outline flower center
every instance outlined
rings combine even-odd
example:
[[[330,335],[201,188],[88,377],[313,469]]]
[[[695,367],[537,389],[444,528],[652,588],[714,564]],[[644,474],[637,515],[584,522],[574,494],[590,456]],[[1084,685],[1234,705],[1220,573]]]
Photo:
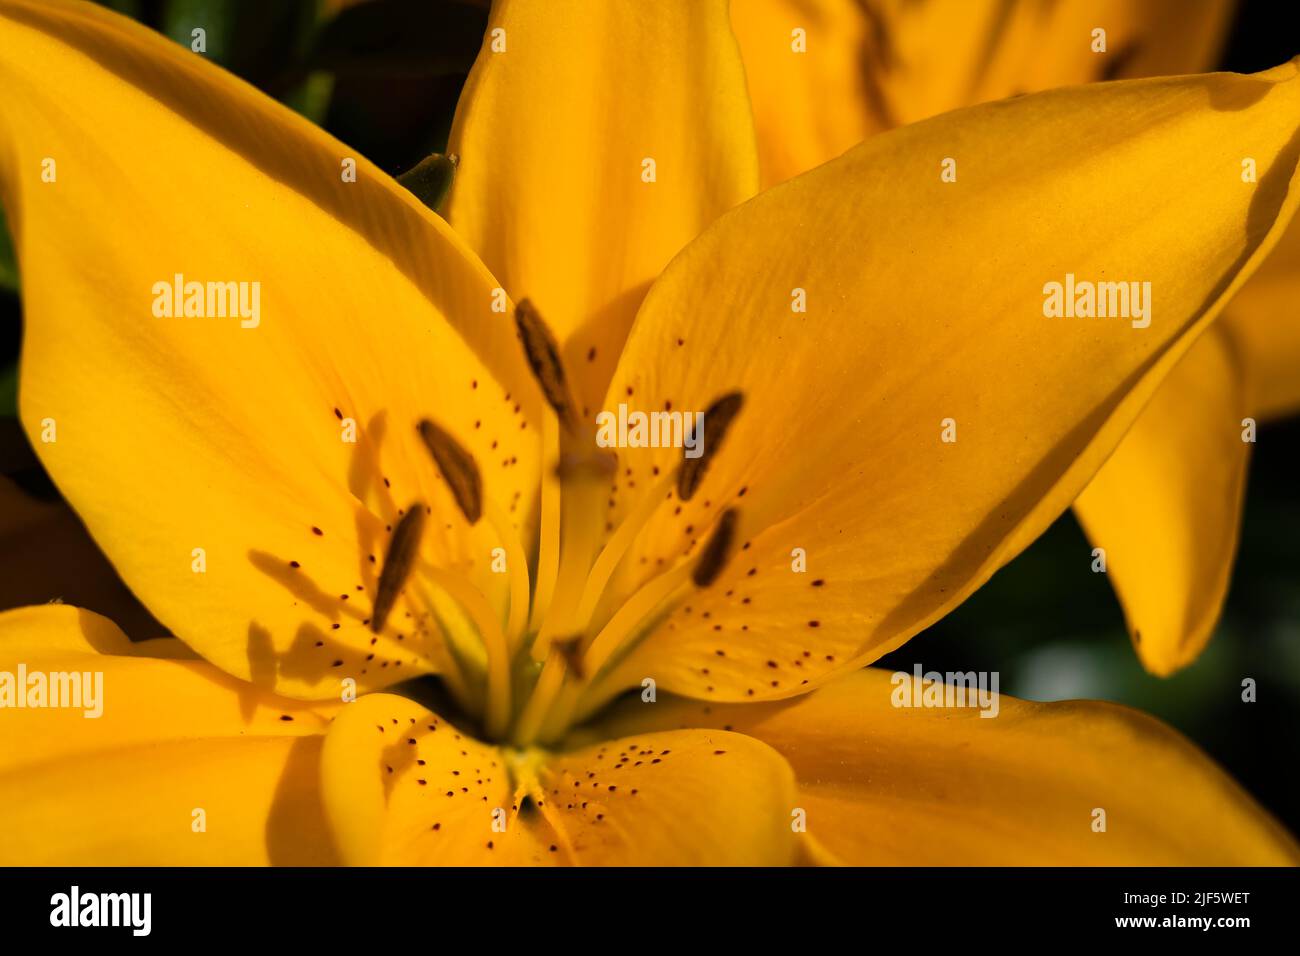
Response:
[[[550,408],[542,427],[544,460],[535,558],[530,564],[522,542],[503,510],[485,494],[478,464],[448,431],[429,419],[418,423],[419,434],[466,520],[473,525],[484,519],[505,552],[509,587],[509,614],[499,613],[469,579],[421,560],[419,544],[426,507],[414,502],[394,530],[381,573],[371,625],[377,634],[413,571],[453,601],[483,646],[480,672],[449,675],[462,705],[480,720],[484,737],[523,748],[556,742],[577,720],[619,689],[605,685],[611,670],[655,624],[698,589],[710,587],[727,563],[735,535],[737,511],[724,510],[715,520],[702,548],[694,549],[628,594],[614,594],[610,584],[623,560],[665,499],[690,500],[743,402],[738,392],[721,397],[703,416],[710,433],[707,455],[683,459],[659,478],[615,528],[606,526],[604,508],[618,463],[613,453],[597,446],[594,424],[580,421],[555,341],[534,308],[525,300],[516,307],[516,321],[526,357]]]

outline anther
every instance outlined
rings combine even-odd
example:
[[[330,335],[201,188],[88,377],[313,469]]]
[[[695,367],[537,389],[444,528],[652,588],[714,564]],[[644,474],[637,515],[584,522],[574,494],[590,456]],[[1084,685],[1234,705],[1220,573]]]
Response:
[[[524,299],[517,304],[515,310],[515,321],[528,363],[547,401],[556,412],[561,422],[571,431],[576,429],[577,417],[556,340],[529,299]]]
[[[687,447],[702,447],[702,453],[696,458],[684,457],[677,476],[678,497],[682,501],[689,501],[697,490],[712,459],[716,456],[727,431],[743,405],[743,395],[739,392],[732,392],[718,399],[705,411],[701,425],[702,435],[693,435],[692,441]]]
[[[396,599],[410,574],[418,548],[426,511],[420,502],[415,502],[404,514],[393,531],[384,560],[370,623],[371,631],[377,634],[382,631],[387,617],[395,605]]]
[[[481,476],[472,456],[453,436],[426,418],[418,426],[420,434],[446,481],[460,509],[472,526],[482,515],[482,487]]]
[[[736,509],[728,509],[721,515],[717,526],[703,550],[700,558],[692,572],[692,581],[697,587],[704,588],[708,587],[718,578],[728,561],[733,540],[738,513]]]

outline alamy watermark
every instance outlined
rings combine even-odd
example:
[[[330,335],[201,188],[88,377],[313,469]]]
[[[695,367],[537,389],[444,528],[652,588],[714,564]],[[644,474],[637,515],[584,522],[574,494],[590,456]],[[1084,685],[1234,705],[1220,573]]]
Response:
[[[152,313],[156,318],[215,318],[238,317],[242,328],[256,328],[260,323],[260,309],[261,289],[259,281],[186,281],[183,274],[175,273],[171,281],[163,280],[154,283],[152,287],[153,300]]]
[[[19,663],[16,672],[0,671],[0,709],[51,708],[82,709],[84,718],[97,719],[103,714],[103,672],[28,671],[25,663]]]
[[[981,718],[995,718],[999,711],[999,672],[923,672],[919,662],[910,674],[902,671],[896,672],[890,678],[895,690],[891,693],[891,704],[897,708],[921,708],[966,707],[979,709]]]
[[[151,894],[147,892],[115,893],[82,893],[78,885],[73,885],[68,893],[56,893],[51,898],[50,925],[56,927],[129,927],[136,937],[151,935]]]
[[[1043,287],[1043,316],[1051,318],[1130,318],[1132,327],[1141,329],[1149,327],[1151,322],[1151,281],[1076,281],[1074,273],[1066,273],[1064,283],[1049,280]]]
[[[637,410],[629,411],[627,404],[619,404],[617,414],[606,409],[596,415],[597,430],[596,442],[600,447],[651,448],[672,447],[683,448],[685,458],[700,458],[704,452],[704,412],[657,411],[649,413]]]

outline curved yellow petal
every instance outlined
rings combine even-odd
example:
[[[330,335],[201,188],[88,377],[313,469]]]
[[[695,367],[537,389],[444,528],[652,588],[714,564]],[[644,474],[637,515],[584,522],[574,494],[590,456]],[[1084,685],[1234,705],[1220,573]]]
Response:
[[[556,0],[544,4],[499,0],[493,6],[484,43],[458,105],[449,147],[461,161],[446,207],[447,218],[514,297],[531,299],[560,341],[581,402],[594,414],[644,291],[670,258],[717,216],[758,190],[753,127],[738,49],[728,24],[726,0],[669,0],[654,5]]]
[[[892,703],[908,696],[888,671],[867,668],[795,700],[762,704],[711,705],[682,700],[624,704],[598,728],[606,734],[643,734],[670,728],[723,727],[764,740],[794,767],[808,830],[800,839],[814,841],[842,861],[858,865],[1297,865],[1300,847],[1272,817],[1190,742],[1156,719],[1118,705],[1087,701],[1038,704],[1000,695],[993,719],[972,708],[905,708]]]
[[[733,18],[746,62],[765,182],[778,182],[831,158],[850,144],[854,130],[870,132],[921,119],[955,107],[1069,84],[1205,70],[1214,62],[1234,6],[1231,0],[1128,0],[1006,4],[990,0],[936,0],[868,5],[796,0],[755,0],[733,3]],[[1192,660],[1207,640],[1222,603],[1234,552],[1246,452],[1226,432],[1212,431],[1202,439],[1180,426],[1172,435],[1139,425],[1121,449],[1147,443],[1147,452],[1119,452],[1097,480],[1111,490],[1088,495],[1079,511],[1111,541],[1123,534],[1128,552],[1162,552],[1164,560],[1128,560],[1124,570],[1112,569],[1135,636],[1140,633],[1148,643],[1139,651],[1148,668],[1164,674]],[[1294,227],[1224,312],[1238,339],[1259,414],[1269,418],[1300,407],[1300,321],[1295,321],[1300,254],[1286,255],[1288,245],[1300,249]],[[1127,492],[1127,473],[1158,458],[1158,472],[1181,490],[1146,508],[1158,491],[1148,472],[1131,476],[1148,494]],[[1186,372],[1171,377],[1156,403],[1171,415],[1180,403]],[[1198,470],[1180,471],[1176,456],[1186,451],[1219,478],[1203,483]],[[794,25],[808,32],[805,52],[796,54],[785,39]],[[1211,457],[1227,446],[1227,458]],[[1233,409],[1241,385],[1234,384]]]
[[[421,417],[433,417],[477,458],[486,495],[522,523],[538,478],[539,398],[509,324],[492,310],[495,281],[441,220],[351,149],[183,47],[93,5],[3,1],[0,11],[0,188],[21,264],[26,328],[21,373],[20,416],[46,468],[132,590],[167,627],[224,670],[296,696],[334,697],[344,676],[366,689],[439,667],[430,620],[410,589],[374,646],[367,626],[390,533],[403,510],[419,503],[433,510],[423,535],[425,560],[469,574],[501,605],[505,584],[486,567],[497,537],[483,522],[470,532],[415,429]],[[241,313],[223,317],[167,317],[177,276],[204,286],[183,310]]]
[[[648,733],[559,753],[509,751],[481,742],[407,698],[377,693],[358,700],[339,716],[326,739],[322,767],[325,808],[342,856],[350,864],[491,865],[769,865],[790,863],[795,847],[789,822],[795,790],[788,766],[769,747],[749,737],[721,731]]]
[[[823,163],[884,128],[882,117],[874,110],[876,87],[872,83],[866,51],[872,24],[858,0],[731,0],[731,20],[744,62],[747,86],[753,108],[762,185],[766,188]]]
[[[307,704],[276,697],[229,677],[204,662],[140,656],[155,651],[169,653],[176,641],[152,641],[134,645],[106,618],[69,606],[43,606],[0,613],[0,682],[24,691],[25,708],[10,700],[0,712],[0,863],[7,865],[310,865],[335,861],[321,813],[317,780],[322,736],[334,711],[342,705]],[[77,706],[53,707],[56,675],[75,675],[80,696],[58,699]],[[44,698],[34,696],[39,685],[47,688]]]
[[[744,58],[758,135],[764,185],[775,184],[829,160],[868,135],[969,105],[1052,88],[1095,81],[1198,72],[1211,67],[1221,47],[1235,3],[1231,0],[1063,0],[1010,3],[999,0],[885,0],[869,3],[846,0],[732,0],[732,19]]]
[[[996,39],[980,50],[979,70],[966,78],[972,88],[968,102],[980,102],[1063,86],[1099,81],[1194,73],[1212,68],[1220,56],[1237,0],[1063,0],[1047,4],[1023,3],[1008,5],[987,1],[983,6],[1011,10]],[[907,9],[904,0],[889,0],[895,8]],[[898,86],[905,87],[907,78],[900,75]]]
[[[1237,545],[1250,444],[1243,440],[1246,394],[1239,358],[1222,323],[1214,324],[1179,362],[1111,456],[1075,502],[1075,511],[1093,546],[1104,551],[1106,570],[1122,604],[1135,649],[1147,670],[1165,676],[1191,663],[1209,641],[1226,595]]]
[[[1226,307],[1223,319],[1241,355],[1247,381],[1251,413],[1261,419],[1275,419],[1300,412],[1300,224],[1293,223],[1283,236],[1272,253],[1251,279]]]
[[[1242,438],[1248,416],[1265,421],[1300,410],[1300,230],[1293,221],[1267,259],[1225,308],[1222,317],[1174,370],[1115,453],[1076,502],[1076,512],[1095,546],[1106,548],[1109,572],[1122,604],[1138,654],[1148,670],[1164,676],[1192,662],[1208,642],[1226,597],[1238,536],[1249,446]]]
[[[721,395],[739,391],[745,398],[690,501],[663,500],[621,571],[625,591],[666,565],[702,553],[723,510],[739,511],[735,543],[716,582],[678,608],[604,680],[608,690],[655,678],[661,688],[722,700],[789,696],[834,671],[874,660],[955,607],[1068,507],[1113,450],[1163,378],[1273,245],[1300,198],[1291,185],[1300,151],[1300,74],[1294,62],[1253,77],[1228,74],[1075,87],[960,111],[873,138],[832,163],[770,190],[724,217],[674,261],[647,296],[606,401],[649,409],[705,410]],[[1054,288],[1073,281],[1139,283],[1127,318],[1050,317]],[[636,507],[654,475],[676,467],[681,450],[631,448],[622,452],[617,520]],[[1267,156],[1258,185],[1240,182],[1240,155]],[[957,156],[958,181],[942,182],[940,160]]]

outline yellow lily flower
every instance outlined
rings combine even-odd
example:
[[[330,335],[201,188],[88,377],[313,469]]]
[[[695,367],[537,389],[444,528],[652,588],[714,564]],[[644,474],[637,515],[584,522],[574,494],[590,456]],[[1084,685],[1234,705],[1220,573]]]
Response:
[[[1236,4],[1228,0],[1075,0],[1005,3],[988,0],[733,0],[732,9],[754,103],[764,184],[775,184],[821,164],[869,135],[963,106],[1071,84],[1202,71],[1213,67]],[[1300,287],[1300,227],[1292,226],[1255,280],[1228,304],[1223,321],[1201,338],[1170,375],[1120,445],[1073,505],[1094,547],[1105,550],[1107,571],[1119,598],[1136,652],[1149,672],[1166,676],[1194,661],[1209,641],[1226,597],[1238,538],[1253,422],[1300,411],[1300,327],[1292,320]],[[803,52],[792,49],[794,31],[803,31]],[[1098,30],[1104,30],[1104,50],[1097,49]]]
[[[0,715],[0,852],[2,862],[689,863],[891,862],[1278,863],[1300,860],[1300,848],[1262,809],[1179,735],[1123,707],[1000,700],[1000,713],[896,708],[890,675],[862,668],[959,604],[1075,500],[1165,377],[1276,242],[1298,203],[1300,68],[1069,89],[963,111],[874,138],[814,172],[756,196],[758,164],[740,60],[722,0],[656,6],[498,3],[457,114],[452,147],[461,160],[445,223],[361,156],[202,59],[123,19],[87,5],[0,1],[0,190],[21,262],[26,326],[19,414],[48,471],[134,592],[202,661],[167,643],[133,648],[107,619],[67,606],[0,614],[0,674],[104,674],[101,715],[22,706]],[[1149,326],[1045,318],[1042,284],[1066,275],[1138,277],[1159,291]],[[612,477],[590,417],[618,406],[705,413],[701,458],[674,447],[620,448]],[[185,282],[232,283],[247,310],[213,317]],[[424,673],[442,677],[438,710],[383,689]],[[941,182],[937,162],[956,151],[971,189]],[[1243,149],[1259,159],[1260,181],[1246,189],[1234,172]]]

